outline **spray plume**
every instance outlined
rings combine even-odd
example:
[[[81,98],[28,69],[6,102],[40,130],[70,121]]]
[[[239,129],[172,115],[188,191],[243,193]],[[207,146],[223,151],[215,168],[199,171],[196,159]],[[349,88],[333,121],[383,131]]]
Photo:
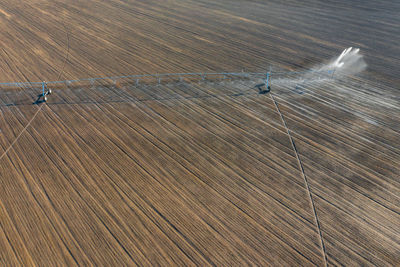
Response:
[[[322,71],[327,70],[331,70],[335,72],[335,76],[353,75],[358,73],[366,69],[367,65],[364,60],[362,55],[358,53],[361,49],[349,47],[342,52],[339,57],[333,59],[325,65],[321,66],[317,69]]]

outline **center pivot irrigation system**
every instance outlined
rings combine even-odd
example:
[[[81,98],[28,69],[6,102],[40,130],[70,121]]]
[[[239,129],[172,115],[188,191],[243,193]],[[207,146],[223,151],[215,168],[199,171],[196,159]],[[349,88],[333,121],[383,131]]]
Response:
[[[78,83],[87,82],[92,86],[97,82],[104,81],[115,85],[118,80],[132,80],[137,87],[143,79],[153,79],[156,83],[161,84],[162,79],[166,79],[167,77],[176,78],[181,82],[186,78],[194,77],[204,81],[208,78],[213,77],[218,77],[223,80],[234,78],[248,78],[261,79],[263,83],[256,85],[261,95],[269,92],[272,84],[283,84],[287,83],[302,84],[307,82],[320,80],[333,77],[334,70],[305,70],[307,71],[289,72],[233,72],[187,73],[175,73],[153,74],[134,75],[124,76],[115,76],[72,80],[41,82],[22,82],[0,83],[0,87],[36,88],[41,88],[42,89],[35,104],[36,104],[48,101],[48,96],[53,92],[49,85],[60,85],[64,84],[68,86]],[[291,75],[296,75],[296,79]],[[302,79],[298,77],[308,77]]]
[[[118,80],[124,79],[133,80],[138,86],[142,79],[148,78],[155,79],[160,85],[162,80],[168,77],[177,77],[181,83],[185,78],[190,77],[198,77],[204,80],[210,76],[226,78],[249,78],[260,79],[264,82],[255,86],[259,91],[260,95],[270,92],[272,84],[294,84],[297,92],[302,93],[301,88],[306,84],[312,82],[333,79],[336,71],[341,70],[342,75],[347,73],[351,74],[365,69],[366,65],[363,60],[363,56],[359,54],[360,49],[349,47],[343,51],[339,57],[327,64],[319,67],[318,69],[311,69],[303,71],[296,71],[276,72],[272,73],[271,68],[269,72],[238,72],[182,73],[146,74],[139,75],[117,76],[94,78],[89,78],[74,80],[55,81],[45,82],[20,82],[0,83],[0,87],[42,88],[42,93],[38,95],[38,98],[35,104],[46,102],[48,97],[53,92],[47,85],[56,85],[65,84],[67,87],[74,83],[90,82],[91,86],[100,81],[112,82],[115,86]]]

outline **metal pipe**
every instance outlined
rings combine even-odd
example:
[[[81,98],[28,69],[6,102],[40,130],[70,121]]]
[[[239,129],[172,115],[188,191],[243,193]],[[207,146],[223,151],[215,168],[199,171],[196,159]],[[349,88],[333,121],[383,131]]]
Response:
[[[89,81],[91,82],[97,80],[106,80],[104,79],[116,80],[122,78],[137,78],[137,79],[145,77],[151,77],[176,76],[180,76],[180,81],[184,81],[183,80],[182,76],[200,76],[204,80],[207,75],[224,75],[224,78],[229,75],[234,76],[241,76],[248,77],[252,75],[264,75],[267,73],[259,72],[240,73],[232,72],[212,72],[208,73],[176,73],[152,74],[133,75],[123,76],[104,77],[92,78],[88,78],[76,80],[60,81],[54,81],[48,82],[45,84],[55,84],[64,83],[68,85],[74,82]],[[332,79],[335,73],[335,69],[333,70],[327,70],[321,71],[313,70],[301,71],[277,72],[273,75],[297,74],[308,73],[313,72],[321,74],[325,73],[332,74]],[[14,82],[8,82],[6,83],[0,83],[0,86],[10,86],[19,87],[41,85],[43,86],[43,82],[26,82],[22,83]],[[269,72],[268,76],[269,80],[271,77],[271,72]],[[270,79],[268,84],[270,85]]]
[[[42,96],[45,97],[45,83],[43,80],[42,85]]]

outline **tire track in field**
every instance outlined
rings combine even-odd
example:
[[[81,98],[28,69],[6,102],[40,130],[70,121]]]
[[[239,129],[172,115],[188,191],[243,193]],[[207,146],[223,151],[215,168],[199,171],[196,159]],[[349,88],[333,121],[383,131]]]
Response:
[[[114,116],[117,120],[121,120],[121,123],[129,126],[129,124],[127,124],[117,116],[115,115],[113,111],[112,111],[108,109],[113,109],[115,108],[110,105],[105,105],[99,105],[99,108],[105,112],[106,112],[107,116],[107,117],[114,118]],[[149,142],[157,149],[161,149],[161,151],[164,151],[160,148],[141,133],[140,134],[137,130],[130,127],[132,130],[138,134],[143,138],[144,138]],[[193,203],[188,200],[184,200],[187,201],[189,201],[189,205],[192,206],[192,205],[196,206],[198,205],[197,203]],[[186,171],[188,171],[193,174],[192,172],[183,166],[181,165]],[[181,189],[179,190],[188,190],[186,189],[182,189],[181,186],[176,187]],[[117,110],[115,110],[116,113],[121,113]],[[111,106],[109,107],[111,108],[107,108],[104,106]],[[154,176],[160,176],[160,174],[156,175]],[[110,121],[114,121],[113,119]],[[143,156],[144,158],[147,156]],[[183,172],[183,169],[179,169],[182,170]],[[105,110],[102,109],[104,108]]]
[[[39,108],[21,131],[14,140],[5,151],[1,154],[0,159],[1,160],[9,151],[19,139],[21,136],[32,123],[42,108],[44,103],[41,104]],[[68,62],[70,46],[70,38],[68,30],[65,25],[65,21],[62,21],[64,28],[66,32],[67,42],[66,46],[65,59],[63,63],[63,65],[57,77],[58,81],[61,77]],[[8,55],[4,49],[2,50]],[[9,67],[11,66],[7,63]],[[22,75],[24,75],[23,72]]]
[[[44,106],[43,102],[32,117],[21,131],[9,145],[5,150],[0,156],[0,161],[4,158],[17,142],[20,138],[26,131],[35,119]],[[62,68],[58,76],[58,80],[60,78],[64,70],[68,60],[70,44],[69,43],[69,35],[68,31],[66,31],[67,41],[67,46],[65,56],[65,60]],[[22,246],[20,247],[23,247],[26,254],[25,257],[30,263],[30,264],[34,265],[34,262],[32,257],[24,244],[23,245],[22,239],[20,235],[16,229],[14,227],[14,231],[18,236]],[[8,221],[11,222],[9,215],[7,215],[8,213],[3,204],[1,200],[0,202],[2,209],[3,207],[4,213],[2,214],[6,214]],[[4,49],[3,48],[3,52],[4,52],[8,55]],[[22,74],[25,78],[26,79],[25,75],[22,72]],[[11,66],[6,62],[9,67]],[[73,255],[71,254],[71,255],[73,259]],[[41,205],[38,202],[39,206]]]
[[[285,127],[287,131],[287,134],[290,140],[297,159],[298,161],[299,167],[303,177],[307,190],[309,196],[310,202],[314,215],[318,232],[320,239],[321,251],[324,261],[324,265],[327,266],[327,262],[328,262],[326,250],[319,219],[314,201],[313,196],[313,194],[310,188],[307,177],[305,173],[303,164],[300,158],[299,153],[296,146],[294,141],[290,133],[290,131],[282,114],[277,103],[274,98],[272,92],[270,92],[270,96],[275,106],[277,111],[280,115],[282,122]]]
[[[162,118],[165,118],[163,119],[168,121],[168,119],[163,117],[161,114],[157,113],[157,111],[155,111],[150,107],[148,108],[151,110],[153,110],[153,112]],[[300,256],[301,255],[303,254],[299,252]],[[179,128],[177,129],[181,129],[177,126],[174,126]],[[149,116],[151,116],[150,113]],[[286,242],[285,244],[287,245]]]
[[[332,148],[327,147],[319,144],[315,142],[309,138],[297,132],[293,131],[291,131],[294,135],[299,137],[303,140],[304,140],[312,144],[320,151],[324,151],[326,154],[327,155],[332,158],[339,162],[341,164],[345,164],[344,163],[336,157],[332,151]],[[265,121],[263,122],[269,125],[273,124],[279,127],[280,126],[276,123],[272,121],[266,122],[268,121]],[[395,212],[396,212],[385,204],[381,203],[380,203],[383,207],[387,208],[392,211]],[[350,162],[354,164],[353,160],[349,159],[348,159]],[[360,166],[363,171],[365,167],[361,166]],[[345,166],[345,168],[349,168],[351,167],[346,167],[347,165],[343,165]],[[229,103],[225,101],[228,105]],[[379,186],[381,185],[375,184]],[[264,105],[269,105],[267,104],[266,104]]]
[[[238,104],[241,104],[242,107],[243,105],[243,108],[249,108],[243,104],[240,103],[237,99],[231,99],[229,100],[233,101]],[[307,141],[307,138],[298,133],[296,133],[296,136],[298,136],[303,139],[304,138],[306,138]],[[267,103],[262,102],[263,107],[266,106],[268,106]],[[302,119],[297,117],[296,116],[297,120],[301,120]],[[318,165],[318,162],[315,162],[316,165]],[[380,222],[376,221],[374,222],[380,224],[378,223]],[[253,111],[257,113],[257,111],[254,111],[253,109]],[[254,98],[253,101],[256,101]],[[225,101],[227,104],[229,103]],[[325,170],[329,171],[328,169]],[[294,131],[291,132],[294,133]],[[383,226],[382,226],[382,227],[386,228]],[[256,103],[258,102],[253,102]],[[296,113],[295,110],[294,112]],[[259,112],[261,112],[260,110]],[[391,209],[390,211],[392,211]]]
[[[58,235],[59,239],[65,248],[69,253],[76,264],[79,264],[70,249],[66,242],[62,238],[63,236],[59,232],[61,226],[62,225],[55,223],[61,221],[65,223],[64,217],[60,220],[56,217],[55,221],[52,220],[52,216],[57,216],[55,212],[54,205],[50,200],[48,192],[44,188],[43,184],[32,177],[31,173],[26,163],[18,157],[17,162],[18,168],[14,163],[9,155],[10,162],[14,165],[15,169],[22,169],[21,172],[25,182],[27,190],[36,202],[37,202],[38,206],[45,216],[56,234]],[[18,108],[21,118],[17,119],[20,125],[24,125],[25,121],[27,121],[27,111],[21,112]],[[32,189],[33,187],[38,188],[41,193],[40,195],[35,195]],[[67,233],[63,233],[67,236],[71,235],[70,231],[68,234],[69,228],[66,225]],[[73,241],[74,245],[81,250],[74,239]],[[36,140],[30,133],[29,136]],[[50,204],[50,208],[47,205],[46,201]],[[85,259],[86,264],[90,260]],[[18,155],[18,151],[15,151],[16,155]],[[46,208],[49,211],[51,212],[46,212]],[[21,155],[24,155],[23,152],[21,152]],[[41,146],[38,144],[39,148]],[[45,201],[44,203],[41,201]]]

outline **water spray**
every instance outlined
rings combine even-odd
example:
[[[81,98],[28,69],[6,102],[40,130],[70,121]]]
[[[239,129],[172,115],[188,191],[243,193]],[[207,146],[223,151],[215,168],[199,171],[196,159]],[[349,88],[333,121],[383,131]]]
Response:
[[[361,72],[366,69],[367,65],[364,60],[362,55],[359,53],[361,49],[357,48],[350,47],[343,50],[339,56],[332,59],[327,63],[323,65],[316,66],[310,71],[302,75],[301,77],[293,79],[282,79],[284,83],[296,83],[296,89],[301,95],[302,91],[299,91],[305,84],[313,82],[323,82],[327,80],[357,74]],[[330,78],[327,77],[329,73],[330,74]],[[321,76],[323,77],[321,80]]]
[[[367,65],[364,60],[362,55],[359,53],[361,49],[357,48],[349,47],[342,51],[339,57],[333,59],[325,65],[316,68],[317,71],[332,71],[332,79],[334,74],[341,76],[352,75],[356,74],[366,69]]]

